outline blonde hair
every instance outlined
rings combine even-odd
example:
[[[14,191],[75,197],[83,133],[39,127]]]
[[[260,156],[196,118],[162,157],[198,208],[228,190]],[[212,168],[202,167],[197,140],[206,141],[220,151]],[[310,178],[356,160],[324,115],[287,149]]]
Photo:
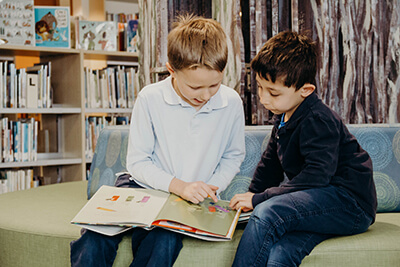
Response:
[[[203,66],[212,70],[223,71],[226,65],[228,52],[226,36],[220,24],[214,20],[191,15],[184,16],[179,16],[177,22],[173,23],[173,27],[168,36],[168,61],[174,70],[181,70],[187,68],[195,68]]]

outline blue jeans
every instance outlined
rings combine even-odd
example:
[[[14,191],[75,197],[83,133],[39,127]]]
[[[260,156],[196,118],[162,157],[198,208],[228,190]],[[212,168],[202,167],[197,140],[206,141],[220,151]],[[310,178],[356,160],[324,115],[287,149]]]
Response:
[[[134,228],[128,232],[132,237],[132,250],[134,258],[130,266],[172,266],[176,259],[182,247],[182,238],[180,234],[159,228],[148,231],[141,228]],[[123,233],[115,236],[107,236],[86,230],[78,240],[71,242],[71,267],[79,266],[86,267],[93,266],[97,267],[106,266],[112,266],[117,254],[118,245],[122,239],[127,233]]]
[[[244,231],[237,250],[233,266],[299,266],[303,258],[308,255],[315,246],[322,241],[334,236],[359,234],[366,231],[374,219],[365,212],[347,192],[335,186],[304,190],[273,197],[257,205]]]

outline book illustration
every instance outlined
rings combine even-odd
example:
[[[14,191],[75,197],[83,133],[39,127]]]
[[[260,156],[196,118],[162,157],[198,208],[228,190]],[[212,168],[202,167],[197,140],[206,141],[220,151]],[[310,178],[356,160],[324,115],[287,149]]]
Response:
[[[35,46],[34,16],[34,12],[33,8],[34,2],[33,0],[2,0],[0,3],[0,39],[11,45],[28,45]]]
[[[117,36],[118,32],[116,23],[109,21],[78,21],[78,43],[80,49],[91,50],[117,51]]]
[[[44,6],[42,7],[35,7],[35,34],[36,46],[59,47],[70,48],[70,24],[69,7],[60,7]]]
[[[233,234],[241,211],[232,210],[229,206],[229,202],[220,200],[216,202],[209,198],[198,204],[194,204],[184,200],[176,195],[157,190],[147,189],[125,188],[106,186],[102,186],[80,211],[71,222],[80,226],[86,228],[108,235],[118,232],[116,226],[120,227],[121,232],[130,227],[142,227],[149,230],[155,227],[162,227],[169,230],[189,235],[194,237],[211,241],[226,241],[231,240]],[[112,231],[107,231],[105,226],[113,226]],[[99,224],[101,228],[95,229]]]
[[[130,20],[127,22],[126,33],[126,39],[125,37],[126,43],[126,47],[128,52],[138,52],[138,37],[137,33],[138,27],[138,20]]]

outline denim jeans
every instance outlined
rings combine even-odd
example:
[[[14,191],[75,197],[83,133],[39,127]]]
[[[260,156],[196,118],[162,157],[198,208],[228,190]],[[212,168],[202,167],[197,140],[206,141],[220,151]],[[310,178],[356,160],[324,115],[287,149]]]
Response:
[[[150,231],[140,228],[135,228],[124,233],[114,236],[107,236],[88,230],[84,230],[82,236],[77,240],[71,242],[71,266],[74,267],[99,267],[112,266],[117,254],[118,246],[124,235],[131,234],[132,242],[132,252],[134,258],[130,266],[132,267],[153,266],[172,266],[177,258],[182,247],[182,236],[180,234],[159,228],[156,228]],[[121,175],[114,184],[118,187],[142,188],[132,180],[129,179],[130,175]]]
[[[136,228],[128,232],[132,238],[132,250],[134,258],[130,266],[172,266],[176,259],[182,247],[182,238],[180,234],[159,228],[148,231],[141,228]],[[116,256],[119,243],[127,233],[123,233],[115,236],[107,236],[87,230],[83,234],[78,240],[71,242],[71,267],[80,266],[85,267],[94,266],[98,267],[105,266],[112,266]]]
[[[273,197],[261,203],[256,206],[244,231],[237,250],[233,266],[299,266],[303,258],[308,255],[315,246],[322,241],[334,236],[359,234],[366,231],[374,219],[365,212],[348,193],[342,189],[334,186],[304,190]]]

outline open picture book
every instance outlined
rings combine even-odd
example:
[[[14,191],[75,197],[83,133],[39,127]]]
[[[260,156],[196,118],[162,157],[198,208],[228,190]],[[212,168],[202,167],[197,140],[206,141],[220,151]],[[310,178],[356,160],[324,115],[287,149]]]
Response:
[[[73,219],[71,223],[76,224],[84,228],[107,235],[115,235],[128,230],[134,227],[142,227],[149,230],[155,227],[160,227],[201,239],[212,241],[230,241],[233,235],[240,215],[240,211],[232,210],[229,206],[229,202],[221,200],[215,203],[210,197],[199,204],[194,204],[182,199],[176,195],[157,190],[149,189],[127,188],[107,186],[103,185],[93,196]]]

